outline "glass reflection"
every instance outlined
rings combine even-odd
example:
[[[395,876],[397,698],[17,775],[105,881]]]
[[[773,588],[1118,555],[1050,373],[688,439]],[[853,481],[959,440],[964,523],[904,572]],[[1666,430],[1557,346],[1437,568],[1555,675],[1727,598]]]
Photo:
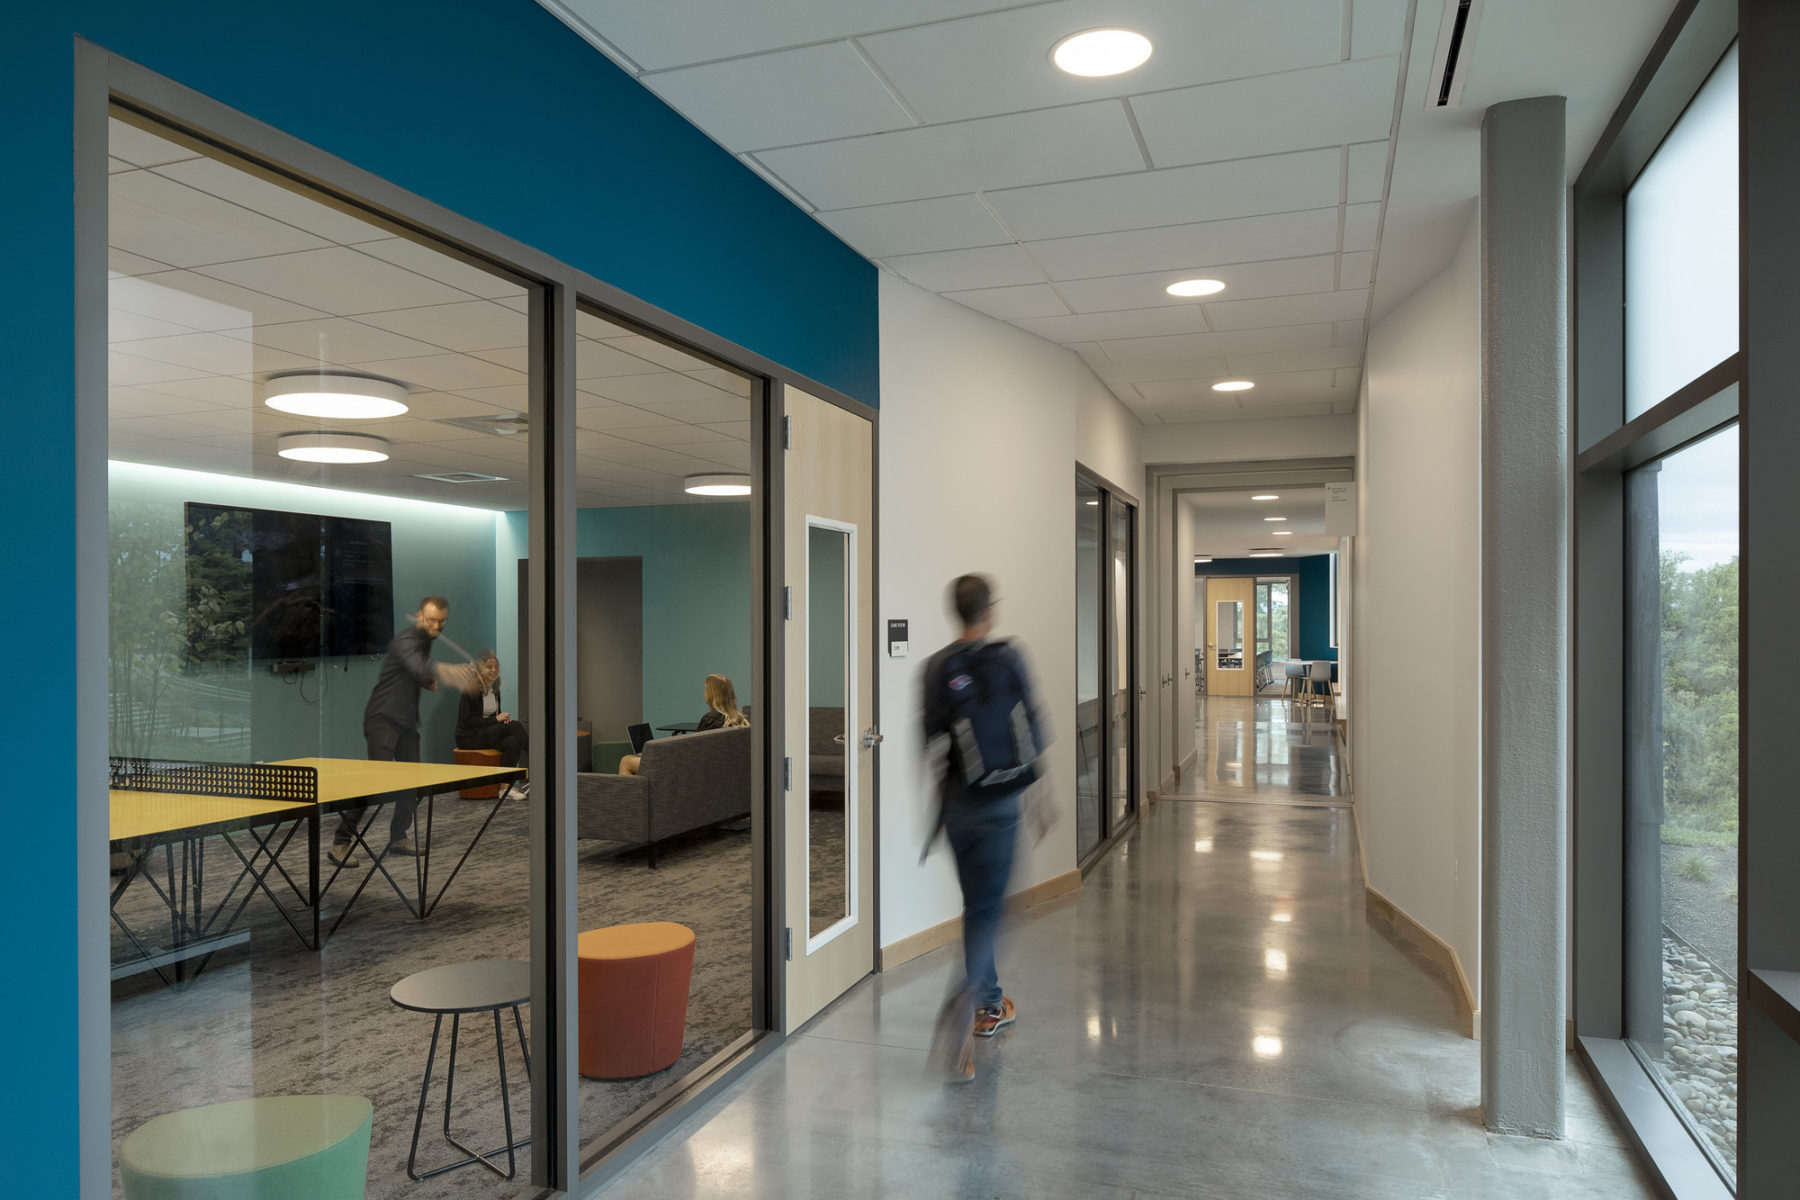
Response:
[[[850,914],[846,764],[855,751],[847,718],[850,689],[849,533],[809,524],[807,554],[808,642],[807,681],[810,727],[808,757],[808,793],[809,935],[816,936]]]
[[[1103,840],[1102,797],[1104,758],[1101,701],[1103,595],[1101,591],[1102,554],[1100,488],[1078,477],[1075,492],[1076,558],[1076,773],[1075,793],[1077,857],[1090,853]]]

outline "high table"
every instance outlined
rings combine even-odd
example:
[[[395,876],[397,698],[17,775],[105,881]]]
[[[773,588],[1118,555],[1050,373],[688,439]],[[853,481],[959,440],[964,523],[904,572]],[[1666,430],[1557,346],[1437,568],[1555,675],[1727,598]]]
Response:
[[[267,765],[113,758],[109,800],[111,850],[127,856],[126,867],[111,892],[112,918],[138,951],[138,957],[113,966],[113,979],[202,957],[249,938],[233,927],[257,891],[266,896],[301,942],[316,951],[321,945],[322,898],[344,868],[335,866],[321,883],[320,830],[323,815],[361,806],[369,809],[353,836],[373,861],[326,935],[335,931],[375,874],[381,874],[415,917],[428,918],[499,810],[498,797],[435,895],[430,892],[431,800],[441,792],[521,777],[524,769],[303,757]],[[374,854],[363,836],[387,801],[408,791],[425,801],[420,855],[415,861],[416,904],[388,870],[384,854]],[[142,878],[170,911],[168,944],[155,946],[121,917],[116,906],[128,888]],[[209,905],[204,841],[216,836],[236,860],[237,872]],[[308,879],[304,889],[288,874],[279,857],[303,826],[308,834]],[[298,919],[269,884],[275,874],[304,911]],[[150,868],[152,853],[163,849],[163,879]]]

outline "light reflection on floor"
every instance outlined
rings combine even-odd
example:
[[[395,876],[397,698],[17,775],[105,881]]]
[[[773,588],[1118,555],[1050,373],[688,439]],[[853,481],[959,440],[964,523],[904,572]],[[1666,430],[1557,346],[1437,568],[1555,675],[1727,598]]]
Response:
[[[1213,799],[1261,800],[1282,803],[1320,799],[1339,801],[1349,798],[1340,744],[1329,720],[1316,709],[1308,722],[1303,707],[1276,697],[1202,697],[1196,697],[1195,769],[1183,779],[1180,794]]]

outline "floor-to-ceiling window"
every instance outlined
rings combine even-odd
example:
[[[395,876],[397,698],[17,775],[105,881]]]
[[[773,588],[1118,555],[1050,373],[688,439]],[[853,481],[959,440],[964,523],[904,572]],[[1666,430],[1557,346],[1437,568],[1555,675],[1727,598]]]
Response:
[[[1135,614],[1136,509],[1127,498],[1104,484],[1078,473],[1075,491],[1076,576],[1077,736],[1076,824],[1078,858],[1085,860],[1135,814],[1135,756],[1137,712]]]

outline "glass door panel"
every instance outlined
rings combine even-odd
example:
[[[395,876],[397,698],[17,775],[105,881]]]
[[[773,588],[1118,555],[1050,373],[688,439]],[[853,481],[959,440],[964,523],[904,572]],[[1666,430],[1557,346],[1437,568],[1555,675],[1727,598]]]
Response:
[[[1078,478],[1076,485],[1076,592],[1077,774],[1075,792],[1077,851],[1079,860],[1103,841],[1102,793],[1105,756],[1102,726],[1102,629],[1104,598],[1101,588],[1102,544],[1101,491],[1096,485]]]
[[[849,860],[852,814],[846,802],[845,773],[854,712],[845,703],[851,691],[853,647],[849,640],[853,585],[847,569],[853,558],[851,529],[833,528],[813,518],[807,529],[808,661],[807,665],[808,747],[805,774],[808,798],[808,936],[813,939],[852,914]]]
[[[1108,717],[1112,767],[1109,779],[1111,832],[1133,811],[1133,748],[1135,744],[1135,662],[1133,630],[1135,579],[1134,574],[1135,510],[1114,496],[1109,496],[1110,524],[1109,552],[1111,587],[1109,654],[1110,698]]]

